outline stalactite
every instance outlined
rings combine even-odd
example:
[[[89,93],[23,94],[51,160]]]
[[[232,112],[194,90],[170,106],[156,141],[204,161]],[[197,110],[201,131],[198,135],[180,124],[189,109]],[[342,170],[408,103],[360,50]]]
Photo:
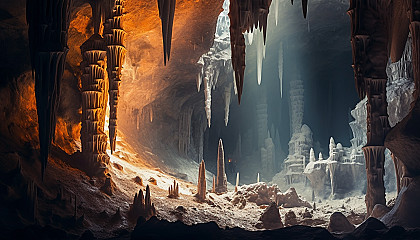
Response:
[[[107,67],[109,82],[109,104],[110,108],[109,125],[109,134],[111,153],[115,152],[117,129],[117,111],[119,95],[119,88],[121,80],[121,75],[122,65],[125,59],[126,50],[125,45],[125,36],[126,34],[122,27],[124,7],[124,0],[110,0],[110,4],[104,25],[104,37],[106,42],[107,52]]]
[[[239,172],[237,172],[235,186],[235,192],[239,191],[238,190],[239,184]]]
[[[225,170],[224,152],[222,139],[219,139],[218,149],[217,168],[217,178],[216,185],[215,189],[216,193],[223,193],[227,192],[227,182]]]
[[[265,53],[266,49],[264,41],[265,41],[263,38],[261,33],[257,32],[256,45],[257,43],[257,82],[259,86],[261,84],[262,76],[262,68],[263,60],[265,57]]]
[[[169,61],[171,48],[172,32],[173,25],[174,19],[174,14],[175,10],[176,0],[158,0],[159,18],[160,16],[162,27],[163,48],[164,52],[164,65],[166,65],[166,62]]]
[[[240,104],[243,89],[245,62],[245,39],[243,34],[247,31],[252,31],[254,27],[258,27],[263,34],[264,44],[265,44],[266,35],[267,21],[271,0],[258,1],[242,0],[232,0],[230,3],[230,10],[229,14],[230,20],[230,32],[231,48],[232,64],[235,75],[236,85],[238,93],[238,100]]]
[[[35,78],[35,94],[38,118],[41,165],[41,173],[43,178],[48,159],[50,147],[55,134],[56,117],[56,113],[58,106],[61,80],[64,72],[66,56],[69,49],[67,45],[71,0],[32,0],[26,2],[26,18],[29,26],[28,33],[31,62]]]
[[[279,47],[278,64],[279,81],[280,91],[280,96],[282,99],[283,91],[283,44],[284,43],[280,42]]]
[[[106,67],[106,49],[103,38],[99,34],[95,34],[82,44],[81,49],[83,59],[81,66],[83,72],[81,81],[82,89],[82,127],[81,131],[82,153],[86,156],[87,162],[84,170],[90,175],[101,176],[105,176],[107,169],[107,165],[109,162],[109,157],[106,152],[107,144],[107,137],[104,131],[105,119],[108,96],[108,87]]]
[[[200,201],[204,201],[206,198],[206,182],[205,169],[205,165],[204,160],[202,160],[199,166],[199,174],[198,178],[197,191],[196,198]]]
[[[273,8],[274,6],[275,16],[275,23],[277,27],[278,24],[279,10],[280,0],[274,0],[274,4]]]
[[[204,79],[204,85],[205,103],[205,109],[208,125],[209,129],[211,125],[211,92],[212,90],[210,82],[208,78],[206,76]]]
[[[168,197],[171,198],[179,198],[179,188],[178,184],[175,179],[173,185],[170,186],[168,190]]]
[[[225,91],[224,98],[225,106],[224,108],[225,112],[225,116],[224,118],[225,126],[229,125],[228,124],[229,118],[229,114],[231,99],[231,92],[232,86],[230,83],[229,85],[225,87]]]

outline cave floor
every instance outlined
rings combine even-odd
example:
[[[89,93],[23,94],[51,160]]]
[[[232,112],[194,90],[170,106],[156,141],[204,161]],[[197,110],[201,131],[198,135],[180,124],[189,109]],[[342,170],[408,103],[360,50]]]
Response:
[[[123,137],[118,137],[117,142],[117,149],[110,159],[110,173],[115,184],[113,195],[109,196],[101,191],[97,185],[82,172],[71,167],[61,160],[54,159],[47,169],[45,181],[41,188],[52,189],[62,186],[64,199],[70,199],[68,206],[61,210],[57,210],[55,214],[65,218],[70,218],[74,211],[74,204],[71,196],[77,195],[77,218],[83,217],[83,224],[70,229],[65,225],[65,221],[54,221],[40,220],[41,224],[50,224],[58,228],[64,228],[73,234],[80,235],[84,230],[89,229],[99,238],[115,237],[122,229],[131,230],[135,224],[127,219],[126,215],[133,200],[135,193],[149,185],[151,189],[151,199],[155,206],[158,218],[170,221],[180,220],[188,225],[213,221],[223,228],[228,227],[239,227],[250,231],[261,230],[256,227],[260,217],[267,205],[258,206],[252,202],[247,202],[246,206],[242,209],[230,202],[234,193],[231,184],[229,192],[221,195],[208,193],[206,202],[200,203],[195,200],[196,187],[194,183],[180,179],[151,165],[128,144]],[[280,208],[280,213],[283,223],[285,214],[290,210],[294,211],[297,217],[297,224],[301,225],[327,227],[329,219],[332,213],[338,211],[347,216],[350,222],[356,225],[363,221],[365,213],[364,196],[355,196],[347,198],[334,200],[324,200],[316,203],[316,209],[307,209],[312,214],[312,218],[304,218],[305,207],[285,208]],[[175,179],[179,183],[180,196],[178,199],[168,198],[168,189]],[[40,204],[39,208],[40,213],[52,207]],[[134,178],[140,177],[143,183],[139,184]],[[395,194],[387,194],[387,198],[392,198]],[[117,209],[122,213],[116,218]],[[54,199],[54,195],[44,197]],[[150,151],[145,154],[153,155]]]

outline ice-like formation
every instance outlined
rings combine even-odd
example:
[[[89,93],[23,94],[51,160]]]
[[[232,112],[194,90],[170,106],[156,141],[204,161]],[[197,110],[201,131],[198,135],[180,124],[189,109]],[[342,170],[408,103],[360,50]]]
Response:
[[[310,152],[309,162],[313,162],[316,161],[315,156],[314,149],[312,148],[311,147]]]
[[[274,0],[274,4],[273,4],[275,15],[275,23],[277,27],[278,24],[278,20],[279,10],[279,6],[280,0]]]
[[[229,118],[229,114],[231,99],[231,94],[232,86],[230,83],[229,85],[225,87],[225,92],[224,96],[225,106],[224,111],[225,109],[225,116],[224,120],[225,122],[225,126],[229,125],[228,124]]]
[[[259,86],[261,84],[262,76],[262,67],[263,59],[265,58],[265,54],[266,48],[263,37],[263,33],[259,31],[256,31],[256,35],[257,53],[257,82]]]
[[[414,83],[412,68],[412,43],[411,36],[409,36],[406,43],[405,49],[401,58],[399,61],[394,63],[388,62],[387,70],[388,80],[386,89],[387,93],[387,99],[388,105],[387,109],[389,117],[388,119],[391,127],[395,126],[399,122],[409,113],[410,107],[411,102],[413,101]]]
[[[202,55],[198,61],[198,64],[201,65],[201,71],[197,77],[197,90],[200,91],[201,84],[204,84],[205,108],[209,128],[211,124],[211,99],[212,91],[216,89],[216,84],[218,85],[220,75],[230,76],[232,71],[231,63],[230,40],[229,28],[230,24],[228,14],[229,4],[229,0],[225,0],[223,6],[223,10],[218,17],[214,41],[213,45],[208,52]],[[235,94],[237,93],[236,86],[235,87]]]
[[[361,148],[367,143],[367,135],[366,137],[367,127],[366,117],[367,109],[366,111],[367,98],[365,97],[364,99],[359,102],[351,112],[351,114],[354,119],[355,120],[349,123],[349,124],[353,134],[353,138],[350,141],[353,149],[360,149],[361,152]]]
[[[278,69],[279,77],[280,95],[282,99],[283,89],[283,44],[281,41],[279,44],[279,48],[278,65]],[[277,2],[280,0],[276,1]]]
[[[231,0],[229,11],[230,23],[230,31],[232,66],[235,73],[235,79],[238,92],[238,101],[240,104],[243,88],[245,65],[245,38],[243,34],[247,31],[252,31],[254,27],[258,27],[263,33],[263,38],[265,43],[266,36],[267,20],[268,18],[269,8],[271,4],[271,0],[254,1],[248,0],[249,1]]]
[[[289,154],[284,162],[284,167],[286,182],[288,184],[290,184],[304,181],[305,178],[303,174],[305,167],[306,163],[306,159],[309,159],[309,151],[313,146],[312,135],[312,131],[308,126],[304,124],[300,129],[295,131],[292,136],[291,140],[289,142]]]
[[[204,78],[204,86],[205,104],[205,110],[208,123],[208,127],[210,127],[211,123],[211,87],[209,80],[206,78]]]

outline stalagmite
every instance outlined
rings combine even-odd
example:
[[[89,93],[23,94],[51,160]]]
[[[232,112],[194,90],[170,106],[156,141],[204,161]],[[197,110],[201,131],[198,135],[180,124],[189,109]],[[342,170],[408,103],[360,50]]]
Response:
[[[283,87],[283,44],[284,43],[280,42],[279,47],[278,65],[279,80],[280,92],[280,96],[282,99]],[[276,0],[278,1],[280,0]]]
[[[219,139],[218,149],[217,168],[217,180],[215,190],[218,194],[227,192],[227,182],[225,170],[224,155],[224,151],[223,146],[222,139]]]
[[[84,169],[89,175],[105,177],[107,170],[107,165],[109,162],[109,157],[106,152],[107,144],[107,137],[104,131],[105,119],[108,96],[108,87],[106,67],[107,60],[104,39],[98,34],[93,34],[87,41],[82,44],[81,49],[83,61],[80,65],[83,71],[81,79],[82,91],[82,126],[81,133],[82,151],[87,161]]]
[[[238,91],[238,100],[240,104],[243,89],[245,62],[245,39],[243,34],[247,31],[252,31],[254,26],[258,27],[263,34],[264,42],[265,44],[267,23],[270,4],[271,4],[271,0],[255,1],[250,1],[232,0],[230,3],[230,10],[229,14],[230,20],[230,32],[231,48],[232,66],[235,73],[236,86]]]
[[[124,6],[124,0],[111,0],[111,4],[105,16],[106,18],[104,25],[104,33],[103,35],[106,42],[107,52],[107,67],[109,83],[109,103],[110,109],[109,114],[109,134],[111,153],[115,152],[117,129],[117,110],[119,95],[119,88],[121,80],[121,76],[122,64],[124,63],[126,51],[125,46],[125,36],[126,34],[122,27]]]
[[[179,198],[179,188],[178,184],[175,179],[173,185],[170,186],[168,190],[168,197],[171,198]]]
[[[318,160],[323,160],[323,156],[321,152],[319,154]]]
[[[28,33],[31,63],[35,79],[35,93],[38,121],[41,167],[41,175],[44,176],[45,168],[47,164],[51,143],[55,135],[56,113],[58,106],[61,80],[64,72],[67,53],[69,49],[67,44],[70,15],[71,0],[32,0],[26,2],[26,19],[29,26]]]
[[[257,181],[255,182],[259,183],[260,181],[260,175],[261,174],[257,173]]]
[[[315,156],[315,154],[313,148],[311,148],[310,151],[310,156],[309,161],[312,162],[316,161]]]
[[[166,65],[166,62],[169,61],[171,48],[172,31],[174,19],[174,14],[175,10],[176,0],[158,0],[159,16],[161,20],[162,28],[163,47],[164,53],[164,65]]]
[[[139,217],[141,216],[145,218],[147,220],[151,217],[156,215],[156,211],[154,205],[151,201],[150,194],[150,189],[148,185],[147,184],[145,194],[143,197],[143,191],[140,189],[137,195],[137,192],[134,197],[133,204],[131,204],[128,213],[128,217],[132,222],[136,222]]]
[[[206,182],[205,169],[205,165],[204,160],[202,160],[199,166],[199,174],[198,178],[197,191],[196,198],[200,201],[204,201],[206,198]]]
[[[237,192],[239,184],[239,173],[238,171],[236,177],[235,192]]]

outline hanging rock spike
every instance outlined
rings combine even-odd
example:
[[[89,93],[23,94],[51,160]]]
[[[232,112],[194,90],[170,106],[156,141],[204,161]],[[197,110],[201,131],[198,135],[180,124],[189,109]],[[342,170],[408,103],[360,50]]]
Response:
[[[159,17],[160,17],[162,25],[163,51],[164,49],[164,64],[166,67],[166,62],[169,61],[170,57],[171,46],[172,32],[173,25],[176,0],[158,0]]]

